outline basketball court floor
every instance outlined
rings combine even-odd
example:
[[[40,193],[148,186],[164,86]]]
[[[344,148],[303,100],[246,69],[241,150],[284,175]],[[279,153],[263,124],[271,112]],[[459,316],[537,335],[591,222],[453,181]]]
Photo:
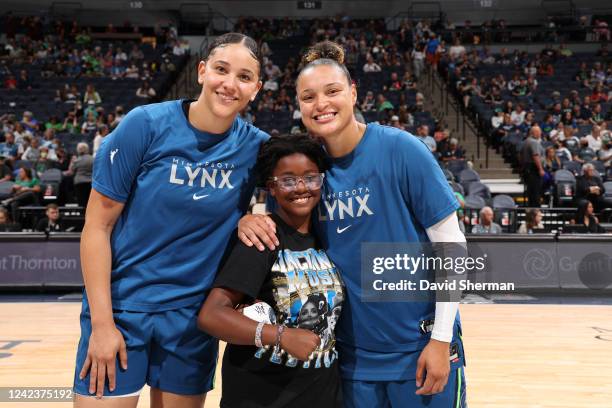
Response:
[[[465,303],[460,306],[467,360],[468,401],[470,408],[612,408],[612,302],[611,298],[591,299],[576,299],[558,298],[554,300],[522,299],[501,302],[485,298],[468,296]],[[37,301],[0,297],[0,387],[69,387],[72,383],[76,345],[79,337],[79,302]],[[0,407],[71,407],[69,402],[41,403],[0,401]],[[218,407],[221,387],[221,376],[218,370],[216,388],[208,396],[206,408]],[[141,395],[139,407],[149,407],[148,390]]]

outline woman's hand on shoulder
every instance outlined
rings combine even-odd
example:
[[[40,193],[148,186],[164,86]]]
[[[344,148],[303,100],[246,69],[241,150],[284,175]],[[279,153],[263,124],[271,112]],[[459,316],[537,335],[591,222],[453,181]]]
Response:
[[[241,218],[238,224],[238,237],[244,244],[250,247],[254,245],[258,250],[263,251],[266,247],[273,251],[279,244],[276,234],[276,225],[272,219],[267,215],[255,214],[247,214]]]

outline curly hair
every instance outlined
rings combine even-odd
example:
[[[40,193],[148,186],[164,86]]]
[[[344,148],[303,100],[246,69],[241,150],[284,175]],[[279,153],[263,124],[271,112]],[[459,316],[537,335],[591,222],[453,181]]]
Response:
[[[309,158],[318,167],[320,172],[326,171],[328,167],[328,163],[326,154],[321,144],[308,135],[300,134],[295,135],[277,136],[273,136],[261,146],[257,159],[256,170],[258,177],[258,187],[266,187],[266,183],[270,178],[279,160],[287,156],[298,153],[302,154]]]
[[[345,53],[342,47],[338,44],[334,42],[326,40],[309,47],[302,57],[298,75],[298,79],[303,71],[310,67],[322,65],[330,65],[338,67],[345,75],[349,84],[352,83],[351,75],[345,65],[344,66]]]

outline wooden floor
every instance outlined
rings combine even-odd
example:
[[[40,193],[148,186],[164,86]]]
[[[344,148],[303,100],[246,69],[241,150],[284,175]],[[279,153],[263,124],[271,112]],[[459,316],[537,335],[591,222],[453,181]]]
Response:
[[[511,408],[540,407],[563,408],[612,408],[612,306],[535,305],[465,304],[461,306],[467,362],[468,401],[470,408],[498,407]],[[0,303],[0,387],[37,386],[71,386],[73,376],[75,351],[79,336],[78,317],[80,305],[75,303]],[[0,407],[70,407],[70,403],[42,403],[32,404],[0,402]],[[217,407],[220,399],[221,376],[217,375],[218,387],[209,394],[206,407]],[[29,340],[15,347],[7,348],[7,340]],[[138,407],[148,407],[148,395],[144,392]]]

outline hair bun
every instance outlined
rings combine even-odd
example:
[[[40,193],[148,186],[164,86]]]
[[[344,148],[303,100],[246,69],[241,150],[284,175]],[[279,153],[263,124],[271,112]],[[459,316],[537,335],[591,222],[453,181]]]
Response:
[[[336,43],[331,41],[324,41],[316,44],[310,47],[307,51],[302,58],[302,63],[304,66],[313,62],[319,59],[330,59],[337,62],[339,64],[344,64],[344,51],[342,47]]]

